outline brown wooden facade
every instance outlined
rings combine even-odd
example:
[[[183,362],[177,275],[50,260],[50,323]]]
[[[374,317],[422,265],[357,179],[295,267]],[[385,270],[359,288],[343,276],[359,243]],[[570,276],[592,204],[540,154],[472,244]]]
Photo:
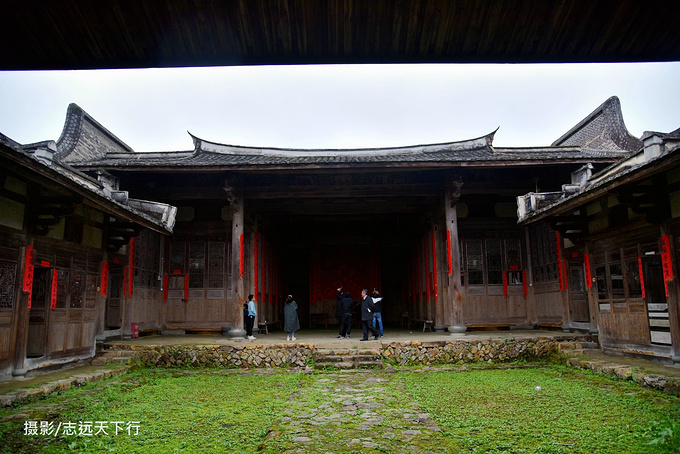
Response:
[[[0,376],[21,376],[33,370],[89,358],[94,355],[96,340],[105,338],[113,324],[119,330],[112,335],[120,335],[125,319],[139,319],[141,311],[155,327],[158,316],[158,294],[137,292],[134,306],[131,302],[129,279],[119,278],[131,259],[129,243],[119,250],[120,241],[126,242],[143,230],[156,237],[171,232],[167,225],[150,218],[142,211],[115,200],[99,181],[54,162],[54,144],[46,143],[23,147],[0,135]],[[147,301],[157,307],[151,316],[142,309]]]
[[[561,254],[567,278],[566,306],[569,310],[570,326],[578,328],[589,326],[599,331],[601,343],[604,348],[632,354],[648,355],[680,362],[680,307],[678,303],[677,255],[680,245],[680,135],[677,131],[669,134],[646,133],[642,150],[600,173],[588,177],[568,198],[563,194],[556,200],[537,210],[529,210],[521,216],[522,225],[550,225],[562,238],[564,249]]]
[[[97,197],[74,198],[66,182],[52,183],[48,191],[62,191],[69,206],[49,206],[43,213],[58,213],[51,225],[42,213],[42,228],[31,227],[32,193],[45,191],[43,181],[3,172],[0,262],[3,271],[0,334],[6,346],[0,354],[2,371],[15,373],[92,355],[96,338],[129,337],[139,332],[227,332],[239,338],[243,324],[242,303],[252,293],[258,305],[258,323],[281,321],[281,301],[290,293],[298,302],[303,329],[335,325],[335,289],[342,285],[357,299],[362,288],[377,289],[384,295],[383,316],[388,327],[430,321],[434,330],[459,333],[472,329],[505,329],[543,327],[600,332],[603,345],[665,358],[677,357],[677,290],[671,285],[667,299],[658,282],[662,237],[669,241],[672,261],[677,253],[673,171],[642,182],[615,194],[604,193],[573,210],[518,223],[517,196],[529,193],[563,193],[563,184],[575,174],[598,172],[625,161],[643,145],[624,130],[617,99],[610,99],[551,146],[514,149],[493,147],[493,134],[466,141],[388,149],[346,150],[283,150],[230,146],[194,138],[195,149],[183,152],[136,153],[75,105],[70,106],[64,130],[53,158],[115,189],[109,198],[121,196],[118,187],[126,189],[125,198],[151,200],[163,207],[176,207],[174,231],[117,205],[103,206]],[[34,249],[34,303],[28,311],[26,294],[21,288],[25,273],[26,247]],[[663,196],[670,202],[660,219],[648,203]],[[644,269],[645,297],[635,283],[635,270]]]

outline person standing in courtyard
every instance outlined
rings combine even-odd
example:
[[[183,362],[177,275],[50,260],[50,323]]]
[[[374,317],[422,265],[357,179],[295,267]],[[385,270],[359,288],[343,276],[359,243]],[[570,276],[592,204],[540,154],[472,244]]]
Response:
[[[355,302],[355,301],[350,298],[350,292],[345,291],[342,298],[341,303],[342,317],[340,327],[340,331],[338,339],[342,339],[345,338],[349,339],[350,337],[352,325],[352,314]]]
[[[368,293],[367,289],[363,289],[361,293],[361,318],[363,330],[363,338],[359,341],[368,341],[368,333],[370,329],[370,331],[374,337],[376,341],[379,337],[379,333],[372,327],[373,314],[375,307],[371,297],[367,295]]]
[[[383,328],[382,311],[382,296],[375,288],[371,296],[375,307],[373,312],[373,316],[372,325],[379,333],[379,334],[382,339],[384,332]]]
[[[253,340],[257,339],[253,336],[253,331],[254,321],[257,313],[254,301],[253,300],[254,296],[252,294],[248,296],[246,325],[247,337],[249,340]]]
[[[287,340],[291,341],[289,340],[296,341],[295,332],[300,329],[300,325],[297,311],[298,307],[297,303],[293,299],[292,295],[288,295],[286,301],[284,305],[284,329],[287,333]]]
[[[345,337],[342,333],[343,315],[342,301],[343,297],[343,287],[336,288],[336,317],[338,321],[339,329],[339,334],[338,338]]]

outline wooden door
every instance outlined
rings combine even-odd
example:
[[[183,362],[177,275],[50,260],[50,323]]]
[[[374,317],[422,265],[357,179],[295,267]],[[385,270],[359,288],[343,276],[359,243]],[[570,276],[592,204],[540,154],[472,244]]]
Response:
[[[122,324],[120,307],[123,282],[123,268],[119,265],[111,264],[109,270],[109,281],[106,299],[105,313],[106,321],[106,329],[116,329],[120,328]]]
[[[570,302],[570,320],[576,322],[590,322],[590,315],[588,298],[583,267],[582,263],[569,263],[569,280]]]
[[[672,345],[667,301],[661,261],[659,257],[646,257],[642,259],[643,265],[643,278],[645,293],[645,301],[647,309],[650,337],[650,341],[655,344],[668,345]]]
[[[27,357],[39,357],[44,356],[45,352],[52,282],[52,268],[40,267],[36,267],[34,271],[33,284],[33,288],[29,318],[29,324],[27,344]]]

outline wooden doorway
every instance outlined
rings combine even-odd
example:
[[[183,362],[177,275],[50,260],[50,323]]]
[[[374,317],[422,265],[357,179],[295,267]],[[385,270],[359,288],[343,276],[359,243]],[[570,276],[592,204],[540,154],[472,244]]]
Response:
[[[26,356],[30,358],[41,357],[45,355],[46,350],[50,303],[52,292],[53,269],[48,267],[36,266],[34,271],[33,282],[33,288],[31,300],[31,307],[29,317],[29,325],[27,341],[27,351]]]
[[[574,322],[590,322],[590,314],[588,297],[585,279],[585,274],[582,262],[569,262],[569,282],[568,282],[570,301],[570,319]]]
[[[651,343],[655,344],[668,345],[672,344],[670,329],[670,325],[664,280],[663,275],[663,270],[660,257],[656,256],[647,256],[642,259],[643,270],[644,296],[645,303],[647,310],[650,338]]]
[[[106,329],[111,330],[121,328],[122,324],[121,303],[121,298],[123,282],[123,269],[121,265],[112,263],[109,269],[109,281],[105,309]]]

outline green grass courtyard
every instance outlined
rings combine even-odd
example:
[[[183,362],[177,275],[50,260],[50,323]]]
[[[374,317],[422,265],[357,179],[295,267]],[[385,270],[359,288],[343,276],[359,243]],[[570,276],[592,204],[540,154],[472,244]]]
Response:
[[[15,453],[107,452],[120,453],[228,452],[251,453],[310,452],[329,453],[407,453],[411,452],[460,453],[657,453],[680,452],[680,398],[643,388],[631,382],[606,378],[564,366],[541,365],[506,369],[402,369],[393,374],[378,370],[357,372],[329,371],[302,373],[280,370],[140,369],[122,376],[52,395],[0,411],[0,452]]]

